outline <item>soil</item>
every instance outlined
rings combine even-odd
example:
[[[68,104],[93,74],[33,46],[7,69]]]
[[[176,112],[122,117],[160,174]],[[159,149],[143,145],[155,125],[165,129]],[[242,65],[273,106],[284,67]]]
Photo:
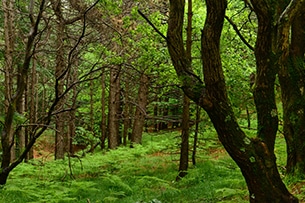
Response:
[[[33,153],[34,159],[42,158],[43,159],[53,159],[55,148],[54,143],[52,143],[47,140],[41,139],[42,140],[38,140],[33,149]]]

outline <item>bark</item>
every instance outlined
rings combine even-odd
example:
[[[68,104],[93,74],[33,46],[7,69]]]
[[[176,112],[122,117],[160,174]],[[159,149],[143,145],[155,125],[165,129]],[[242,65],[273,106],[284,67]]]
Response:
[[[183,100],[183,106],[182,125],[181,144],[180,149],[180,153],[179,170],[179,174],[176,178],[176,180],[180,180],[182,178],[187,175],[188,166],[189,158],[189,131],[190,125],[189,127],[190,116],[189,112],[190,100],[186,95],[184,95]]]
[[[276,35],[276,30],[273,24],[276,18],[275,12],[276,4],[273,9],[272,9],[263,4],[259,1],[253,0],[252,3],[257,14],[258,22],[258,30],[255,50],[256,64],[256,73],[254,89],[254,98],[257,111],[258,123],[258,137],[262,139],[268,147],[270,151],[274,152],[274,146],[276,133],[278,128],[278,120],[277,109],[275,99],[275,93],[274,88],[276,75],[278,70],[275,65],[276,63],[276,56],[274,55],[275,49],[277,42],[275,37]]]
[[[120,139],[119,132],[119,113],[118,115],[119,109],[119,102],[118,97],[120,93],[120,78],[119,73],[120,75],[119,67],[115,66],[110,69],[110,85],[109,96],[109,100],[108,109],[109,107],[108,114],[108,146],[110,149],[114,149],[119,146],[119,137]]]
[[[17,126],[16,133],[16,157],[20,156],[25,147],[25,129],[23,127],[19,126]],[[23,95],[21,101],[20,99],[18,106],[17,104],[16,110],[20,115],[24,115],[25,109],[25,95]]]
[[[24,103],[25,101],[24,111],[28,113],[29,111],[29,106],[28,108],[29,100],[29,96],[30,98],[29,93],[30,95],[29,91],[30,85],[29,80],[29,76],[27,76],[26,79],[26,87],[24,91],[25,96],[24,101],[25,99]],[[24,143],[25,141],[24,146],[26,147],[28,145],[29,141],[30,126],[26,126],[28,127],[25,127],[24,138]],[[29,152],[26,156],[24,161],[27,162],[29,161]]]
[[[90,124],[89,129],[93,134],[94,132],[94,88],[93,73],[91,73],[90,76],[91,77],[90,80]]]
[[[154,121],[153,119],[154,127],[154,132],[158,132],[159,130],[159,124],[158,126],[159,121],[156,119],[155,118],[157,118],[158,114],[158,108],[159,110],[157,103],[154,104],[153,113],[154,117]],[[156,92],[155,101],[156,103],[158,100],[158,95]]]
[[[131,138],[131,143],[134,144],[142,144],[142,134],[145,122],[146,114],[146,108],[148,101],[148,95],[149,91],[148,90],[149,82],[149,78],[146,74],[142,73],[140,80],[140,85],[138,93],[138,100],[136,108],[133,126]]]
[[[197,150],[198,136],[199,129],[200,115],[200,106],[197,105],[196,108],[196,114],[195,127],[194,138],[193,145],[192,160],[192,164],[195,165],[196,165],[196,154]]]
[[[183,98],[183,105],[182,126],[181,142],[180,155],[179,174],[176,178],[176,180],[180,180],[183,177],[187,175],[188,166],[189,158],[189,132],[190,124],[189,126],[190,118],[190,100],[184,93]],[[188,16],[187,22],[188,22],[187,27],[187,31],[186,50],[186,54],[190,63],[192,60],[192,19],[193,15],[192,8],[192,0],[188,0],[188,12],[187,16]]]
[[[264,103],[257,101],[258,108],[261,112],[257,119],[263,119],[266,123],[258,121],[261,128],[258,133],[259,137],[252,139],[248,138],[241,129],[237,122],[227,95],[226,88],[220,55],[220,39],[227,2],[226,0],[215,1],[213,0],[206,0],[207,10],[207,15],[205,25],[202,32],[202,55],[204,78],[205,85],[192,71],[189,60],[186,56],[183,46],[182,33],[183,28],[184,0],[170,0],[170,15],[168,25],[168,47],[177,75],[183,83],[183,90],[190,98],[206,110],[218,134],[219,139],[229,154],[240,168],[248,186],[250,202],[260,203],[275,202],[298,202],[297,198],[291,195],[282,181],[276,165],[276,159],[273,150],[272,150],[276,131],[270,128],[271,126],[277,128],[277,115],[274,111],[274,102],[273,82],[276,73],[271,66],[264,65],[265,60],[271,60],[270,52],[263,49],[263,45],[268,44],[269,35],[262,36],[262,31],[269,27],[264,24],[259,24],[259,36],[262,38],[257,42],[256,49],[256,56],[260,57],[257,62],[258,66],[258,72],[257,83],[260,83],[255,92],[257,98],[264,98],[266,93],[270,94],[270,98]],[[271,17],[262,12],[260,12],[260,20]],[[260,0],[256,6],[256,10],[261,6],[262,2]],[[266,78],[267,73],[271,74],[270,78]],[[265,121],[268,116],[272,121]],[[265,70],[270,67],[272,70]],[[259,51],[262,51],[261,56]]]
[[[124,100],[123,120],[123,143],[125,147],[127,144],[128,135],[130,130],[131,124],[131,119],[130,109],[132,108],[129,101],[128,102],[130,87],[129,81],[126,81],[125,83]]]
[[[75,136],[76,128],[76,118],[77,100],[78,93],[77,88],[79,86],[75,85],[72,88],[72,92],[71,101],[72,103],[70,107],[71,109],[69,112],[68,134],[67,141],[67,150],[70,154],[74,154],[73,141]],[[70,85],[71,85],[76,82],[78,78],[78,74],[77,70],[72,70]],[[77,58],[75,62],[75,67],[78,67],[78,60]]]
[[[57,29],[56,48],[57,52],[56,53],[56,67],[55,71],[56,81],[56,98],[63,94],[64,90],[64,82],[66,75],[66,70],[64,45],[64,37],[65,25],[65,21],[62,15],[62,7],[61,0],[53,0],[52,3],[53,9],[56,15],[57,21]],[[65,101],[62,97],[57,106],[56,111],[58,112],[55,117],[55,123],[56,127],[55,136],[55,159],[64,159],[65,150],[66,142],[65,144],[66,139],[65,124],[65,113],[59,113],[63,110]]]
[[[287,146],[287,159],[286,172],[291,175],[305,177],[305,128],[304,124],[305,120],[305,98],[304,94],[305,82],[304,62],[305,46],[305,29],[304,14],[305,6],[303,6],[292,21],[291,30],[289,24],[285,25],[282,25],[282,29],[280,30],[282,38],[282,46],[278,49],[282,54],[280,62],[281,68],[279,72],[279,77],[281,88],[283,111],[283,120],[284,124],[283,128]],[[290,31],[291,33],[291,42],[290,39]]]
[[[37,126],[33,125],[37,123],[37,107],[38,103],[37,90],[36,86],[38,81],[37,82],[36,63],[34,59],[33,62],[31,73],[31,78],[29,90],[29,113],[29,121],[31,125],[31,126],[28,127],[29,132],[28,135],[29,135],[33,134],[31,132],[34,132],[36,127]],[[33,159],[33,149],[29,150],[28,159]],[[32,139],[31,135],[30,137],[26,138],[29,140]]]
[[[133,106],[131,102],[129,105],[129,110],[128,114],[131,116],[128,118],[129,122],[130,128],[132,128],[132,127],[132,124],[134,120],[133,116],[130,115],[135,115],[135,111],[134,104]],[[132,129],[129,131],[128,132],[128,133],[127,137],[129,141],[131,140],[132,130]]]
[[[101,86],[102,90],[101,101],[101,120],[100,127],[101,135],[100,139],[101,145],[100,143],[101,149],[105,149],[106,132],[106,112],[105,114],[106,106],[106,99],[105,95],[106,91],[105,82],[106,82],[105,77],[105,71],[103,70],[101,78]]]
[[[15,33],[14,27],[15,21],[14,23],[15,18],[14,13],[14,0],[3,0],[2,5],[4,16],[4,43],[5,41],[4,56],[5,58],[4,65],[5,101],[4,100],[5,110],[5,115],[10,118],[5,120],[12,120],[14,112],[9,112],[11,111],[10,106],[11,101],[12,103],[12,94],[13,82],[14,76],[13,78],[14,66],[14,53],[15,47],[14,49]],[[12,151],[14,150],[13,145],[14,140],[13,139],[13,127],[11,122],[9,122],[4,124],[4,127],[1,138],[2,150],[2,167],[7,167],[10,163],[12,156]]]
[[[42,95],[40,101],[41,99],[41,104],[40,109],[44,110],[45,109],[47,108],[47,102],[46,102],[48,94],[47,96],[47,89],[45,85],[46,84],[48,80],[47,77],[43,76],[41,76],[41,80],[43,85],[42,91]]]

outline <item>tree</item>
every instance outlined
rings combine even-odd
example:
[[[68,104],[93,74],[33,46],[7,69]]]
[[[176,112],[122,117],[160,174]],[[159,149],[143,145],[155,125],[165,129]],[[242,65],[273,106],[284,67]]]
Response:
[[[101,118],[100,129],[101,133],[100,140],[101,144],[101,149],[105,149],[106,132],[106,112],[105,114],[106,106],[105,97],[106,91],[105,76],[105,72],[103,69],[101,77],[101,110]]]
[[[227,93],[220,53],[220,40],[227,4],[226,0],[215,1],[211,0],[206,0],[207,14],[201,37],[201,48],[204,78],[204,83],[192,72],[190,61],[187,57],[183,45],[182,30],[183,32],[184,9],[185,4],[184,0],[170,0],[170,15],[168,23],[167,39],[168,49],[177,74],[183,85],[183,90],[192,100],[205,109],[209,116],[218,134],[219,139],[229,154],[240,168],[248,186],[250,202],[298,202],[297,198],[291,195],[282,181],[276,165],[276,158],[274,152],[274,147],[275,137],[278,126],[278,118],[275,100],[274,87],[274,83],[277,72],[274,65],[275,62],[272,47],[274,47],[272,37],[274,26],[274,9],[273,1],[268,1],[252,0],[251,2],[258,19],[258,30],[255,51],[257,70],[254,93],[258,119],[258,133],[256,138],[250,138],[243,132],[237,122],[229,99]]]
[[[0,183],[1,185],[5,184],[8,176],[11,170],[17,166],[25,157],[30,148],[27,147],[31,146],[35,143],[29,143],[24,152],[11,164],[11,148],[13,145],[13,120],[16,109],[17,104],[20,104],[20,99],[21,101],[23,95],[26,88],[26,79],[28,72],[30,68],[30,62],[33,55],[34,43],[38,33],[38,26],[42,17],[42,13],[44,9],[44,5],[45,1],[43,0],[40,4],[40,9],[38,14],[35,19],[33,11],[31,9],[29,13],[32,20],[32,26],[29,33],[25,49],[25,57],[22,64],[18,68],[18,72],[17,87],[14,93],[11,94],[11,98],[8,100],[7,109],[1,136],[2,152],[2,158],[0,176]],[[13,88],[11,86],[7,88]],[[9,10],[6,11],[9,12]]]
[[[304,126],[305,118],[305,98],[303,93],[305,85],[304,83],[305,79],[304,65],[305,43],[305,31],[304,14],[305,8],[304,4],[299,6],[299,9],[293,9],[297,4],[293,2],[288,5],[288,11],[283,11],[289,2],[287,1],[281,1],[279,8],[282,12],[279,24],[278,25],[279,29],[278,30],[279,36],[278,51],[281,55],[279,62],[280,67],[279,74],[279,78],[281,89],[283,112],[283,128],[287,146],[287,161],[286,170],[288,174],[298,176],[305,177],[305,130]],[[284,15],[290,16],[291,18],[285,19]]]
[[[200,119],[200,113],[201,107],[198,105],[196,105],[196,110],[195,125],[193,146],[192,153],[192,164],[195,165],[196,165],[196,156],[198,140],[199,125]]]
[[[57,19],[57,23],[56,30],[57,28],[56,37],[56,66],[55,71],[57,91],[56,92],[57,95],[62,95],[64,91],[64,85],[66,77],[66,71],[67,67],[65,63],[66,62],[65,57],[64,35],[65,33],[66,20],[64,19],[62,9],[63,5],[61,0],[52,0],[52,6]],[[67,136],[66,127],[66,121],[65,114],[63,112],[65,101],[63,97],[56,107],[56,111],[58,112],[55,117],[56,118],[55,153],[55,159],[63,159],[66,151],[65,146],[66,148],[66,140]]]
[[[73,85],[73,83],[76,83],[78,78],[78,74],[77,70],[72,70],[72,74],[71,72],[69,83],[68,86],[73,86],[72,89],[71,101],[70,108],[71,109],[68,113],[69,119],[68,123],[68,127],[67,146],[67,152],[70,154],[74,154],[73,143],[75,137],[76,131],[76,118],[77,100],[78,93],[77,89],[78,85]],[[76,67],[78,67],[78,56],[76,56],[75,62],[74,62]]]
[[[132,144],[142,144],[142,134],[144,126],[146,115],[146,109],[148,101],[148,95],[149,77],[144,73],[142,73],[140,79],[140,84],[138,94],[138,100],[136,108],[133,126],[132,130],[131,139]]]
[[[120,142],[119,125],[119,115],[120,95],[120,68],[119,66],[115,66],[110,69],[110,87],[109,91],[108,118],[108,146],[110,149],[114,149],[119,146]]]
[[[189,132],[190,128],[189,124],[190,120],[190,113],[189,109],[190,105],[190,99],[184,93],[183,98],[183,107],[182,122],[181,129],[182,127],[181,138],[180,154],[179,169],[179,173],[177,177],[176,176],[176,180],[180,180],[182,178],[187,175],[188,166],[189,158]]]
[[[28,85],[26,93],[26,97],[29,105],[28,106],[29,108],[27,109],[29,113],[29,122],[32,124],[38,123],[37,122],[37,105],[38,107],[37,100],[37,89],[36,87],[37,83],[36,62],[34,57],[33,64],[31,70],[31,74],[30,81],[28,81]],[[32,125],[33,126],[29,126],[26,128],[25,145],[27,145],[28,141],[32,138],[27,136],[31,133],[28,133],[35,130],[35,125]],[[33,149],[31,149],[28,154],[26,160],[27,161],[33,158]]]
[[[177,180],[178,180],[186,175],[187,173],[189,158],[188,160],[189,154],[189,133],[190,111],[189,109],[190,105],[190,100],[185,93],[183,96],[183,106],[182,123],[181,144],[180,155],[179,174],[176,179]],[[192,61],[192,18],[193,14],[192,9],[192,0],[188,0],[187,17],[187,22],[186,51],[186,55],[191,64]]]
[[[5,45],[5,63],[4,67],[5,79],[5,113],[8,114],[9,112],[9,106],[12,99],[13,93],[12,94],[13,85],[15,77],[13,77],[14,68],[14,64],[13,62],[14,58],[15,42],[15,32],[14,27],[15,23],[14,2],[9,0],[3,0],[2,4],[4,15],[4,31],[5,41],[4,39]],[[2,145],[3,153],[10,155],[2,158],[7,159],[6,162],[10,163],[10,159],[15,159],[8,151],[14,152],[14,145],[9,144],[14,142],[13,133],[13,129],[11,124],[3,126],[6,127],[7,135],[2,137],[2,141],[4,144]]]
[[[44,45],[46,49],[50,48],[47,43],[47,41],[42,41],[43,38],[49,39],[49,33],[45,32],[49,27],[50,19],[45,17],[47,8],[44,0],[41,0],[39,4],[34,4],[34,1],[30,1],[28,6],[29,10],[27,10],[29,18],[26,25],[30,25],[24,29],[27,31],[26,37],[20,47],[22,51],[23,60],[17,62],[17,79],[8,104],[1,133],[2,155],[0,175],[0,185],[6,184],[9,173],[23,161],[37,140],[49,127],[53,117],[59,111],[55,111],[55,108],[73,87],[79,83],[87,81],[91,71],[97,71],[92,68],[84,74],[75,82],[66,87],[60,95],[59,93],[58,84],[61,77],[56,77],[54,81],[55,85],[54,91],[50,95],[49,101],[47,101],[47,107],[40,116],[36,123],[31,124],[25,123],[24,126],[33,126],[28,133],[28,137],[29,139],[21,153],[11,163],[10,159],[12,156],[11,149],[13,145],[13,141],[10,135],[13,130],[13,135],[20,126],[15,126],[16,122],[14,122],[18,117],[16,118],[17,107],[20,104],[27,86],[27,77],[31,69],[31,64],[34,55],[38,53],[43,53],[42,49],[38,50],[38,45]],[[75,43],[68,54],[67,66],[64,72],[70,72],[74,55],[77,49],[85,35],[86,27],[86,14],[99,2],[97,1],[88,8],[77,19],[82,18],[84,23],[82,27],[80,36],[76,37]],[[22,118],[23,114],[19,116]]]
[[[129,78],[127,78],[124,83],[124,86],[125,88],[123,92],[124,93],[123,98],[124,96],[124,108],[122,113],[123,121],[123,143],[125,147],[127,144],[127,139],[131,140],[130,131],[129,133],[131,126],[131,118],[133,113],[133,109],[130,100],[129,102],[130,86],[131,86]]]

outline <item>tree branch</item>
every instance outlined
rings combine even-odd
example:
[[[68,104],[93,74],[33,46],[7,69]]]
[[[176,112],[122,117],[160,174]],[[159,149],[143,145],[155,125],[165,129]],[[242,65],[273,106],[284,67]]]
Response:
[[[25,89],[26,84],[25,82],[25,78],[28,72],[33,54],[33,45],[37,35],[38,31],[38,27],[43,15],[45,0],[43,0],[40,4],[39,12],[36,18],[36,20],[33,24],[29,33],[27,43],[26,45],[25,56],[20,74],[22,75],[19,79],[17,83],[17,89],[9,105],[9,109],[6,117],[5,120],[4,130],[2,132],[2,136],[9,136],[5,133],[7,133],[8,128],[10,128],[12,124],[13,120],[13,114],[15,113],[16,109],[16,104],[21,98]],[[1,174],[9,173],[12,170],[20,163],[21,163],[26,156],[26,155],[34,144],[36,139],[35,140],[31,141],[16,161],[4,168],[2,168]]]
[[[148,18],[139,10],[138,11],[138,12],[148,23],[161,37],[167,41],[168,41],[167,37],[163,34],[162,33]]]
[[[291,22],[294,18],[294,17],[300,9],[304,6],[305,2],[305,0],[291,0],[289,4],[286,8],[281,14],[277,22],[277,25],[279,25],[285,22],[286,21]]]
[[[254,47],[248,42],[247,41],[243,36],[235,23],[227,16],[225,16],[225,18],[232,26],[236,33],[243,42],[250,50],[254,51]]]

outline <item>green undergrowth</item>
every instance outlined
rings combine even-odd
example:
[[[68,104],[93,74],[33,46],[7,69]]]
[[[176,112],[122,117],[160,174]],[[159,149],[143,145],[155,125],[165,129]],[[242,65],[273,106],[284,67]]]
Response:
[[[0,189],[0,203],[7,203],[69,203],[75,202],[86,203],[101,202],[132,203],[189,203],[202,202],[206,203],[225,202],[237,202],[242,203],[247,202],[247,189],[243,178],[237,166],[228,156],[214,138],[201,140],[196,167],[191,165],[187,176],[180,181],[176,182],[179,154],[178,145],[179,137],[177,132],[169,132],[161,134],[148,134],[144,136],[143,146],[127,147],[121,147],[116,150],[108,151],[97,151],[93,154],[88,154],[84,157],[53,161],[41,159],[37,159],[20,165],[12,172],[6,185]],[[204,135],[208,137],[209,133]]]

